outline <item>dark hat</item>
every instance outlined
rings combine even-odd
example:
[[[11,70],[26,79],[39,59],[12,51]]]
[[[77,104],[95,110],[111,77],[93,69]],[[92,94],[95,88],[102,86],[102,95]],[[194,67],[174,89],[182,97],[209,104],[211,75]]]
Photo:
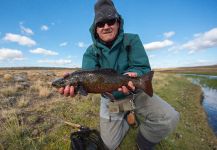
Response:
[[[113,19],[119,19],[119,15],[112,1],[113,0],[98,0],[96,3],[94,8],[95,12],[94,24],[95,24],[101,21]]]

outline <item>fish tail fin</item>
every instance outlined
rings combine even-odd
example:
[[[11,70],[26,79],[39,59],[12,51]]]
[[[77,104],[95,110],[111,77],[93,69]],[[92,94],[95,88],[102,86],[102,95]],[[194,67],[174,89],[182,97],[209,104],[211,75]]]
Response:
[[[150,71],[149,73],[142,76],[141,75],[140,82],[139,88],[140,88],[147,94],[152,97],[153,95],[153,93],[152,80],[154,73],[154,71]]]

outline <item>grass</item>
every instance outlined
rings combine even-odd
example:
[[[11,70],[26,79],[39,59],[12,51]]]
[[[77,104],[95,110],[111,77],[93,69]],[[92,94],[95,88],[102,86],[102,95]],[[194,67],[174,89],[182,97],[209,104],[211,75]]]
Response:
[[[16,96],[17,94],[17,90],[16,86],[10,86],[6,87],[2,89],[0,89],[1,96],[2,95],[5,97]]]
[[[19,120],[16,114],[10,114],[9,118],[7,118],[5,122],[1,122],[1,133],[0,131],[1,140],[0,140],[2,147],[9,149],[21,149],[19,150],[26,149],[35,149],[35,146],[32,138],[29,137],[29,132],[28,127],[27,127],[23,124],[22,120]]]
[[[96,94],[89,94],[87,97],[77,96],[73,98],[60,96],[54,89],[52,89],[48,83],[55,78],[54,76],[48,77],[44,76],[38,69],[37,72],[26,71],[30,80],[30,88],[22,91],[17,95],[14,94],[16,89],[10,89],[9,94],[3,94],[7,88],[12,86],[10,82],[0,81],[5,88],[1,87],[0,96],[0,100],[6,99],[12,95],[17,97],[17,104],[9,107],[4,107],[0,105],[0,149],[23,149],[70,149],[70,133],[76,130],[76,129],[63,123],[63,121],[68,121],[74,123],[78,123],[91,128],[99,129],[99,100],[100,96]],[[172,74],[156,73],[153,82],[155,92],[175,108],[181,115],[180,121],[176,130],[159,144],[156,148],[158,150],[176,149],[180,150],[184,149],[188,150],[195,149],[202,150],[217,149],[217,140],[210,129],[206,120],[206,115],[200,103],[202,93],[200,87],[192,84],[183,77],[178,77]],[[136,149],[135,139],[137,131],[137,128],[131,128],[120,147],[121,150]],[[57,69],[56,74],[62,75],[65,70],[58,71]],[[40,94],[40,91],[44,91],[45,88],[45,94]],[[5,73],[0,71],[0,75]]]
[[[187,77],[191,79],[195,79],[199,81],[202,86],[203,84],[206,88],[207,85],[209,88],[217,89],[217,79],[208,79],[207,77],[199,76],[190,75],[186,75]]]
[[[193,74],[209,75],[213,75],[217,76],[217,65],[212,65],[214,66],[208,66],[192,67],[186,67],[174,68],[170,68],[156,69],[156,71],[161,72],[172,73]]]

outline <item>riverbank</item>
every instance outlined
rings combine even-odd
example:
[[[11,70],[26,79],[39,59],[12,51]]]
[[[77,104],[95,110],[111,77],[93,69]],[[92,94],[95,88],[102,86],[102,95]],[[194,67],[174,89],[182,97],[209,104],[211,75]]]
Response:
[[[77,96],[73,98],[67,98],[59,95],[50,85],[50,81],[63,74],[64,70],[46,71],[35,70],[33,71],[27,71],[0,71],[0,107],[0,149],[64,149],[62,150],[70,149],[70,133],[75,130],[69,126],[63,124],[61,120],[65,120],[74,123],[78,123],[93,128],[99,129],[99,95],[93,94],[89,94],[87,97]],[[156,93],[174,107],[181,115],[180,121],[175,131],[158,145],[156,149],[159,150],[175,149],[180,150],[190,150],[194,149],[201,150],[210,150],[217,149],[217,140],[208,125],[206,115],[200,103],[202,93],[200,87],[193,84],[185,78],[176,76],[172,74],[159,73],[155,72],[153,83],[155,93]],[[136,150],[135,138],[137,129],[131,129],[126,137],[120,147],[121,150]],[[19,82],[15,83],[12,79],[16,74],[16,80],[18,76],[23,78],[27,77],[25,84],[29,84],[28,88],[23,87],[24,84]],[[4,75],[8,73],[8,77]]]
[[[161,76],[155,82],[155,88],[158,94],[169,103],[176,108],[176,110],[180,112],[181,117],[180,122],[175,132],[169,137],[172,139],[164,141],[162,145],[169,145],[168,149],[190,149],[188,150],[195,149],[207,149],[205,150],[217,148],[217,139],[209,126],[207,122],[207,117],[201,104],[202,95],[202,91],[200,87],[196,85],[194,85],[185,78],[183,77],[178,77],[174,75],[162,74],[157,74],[157,76]]]
[[[217,116],[216,118],[217,110],[217,76],[204,75],[190,74],[192,75],[186,74],[181,74],[181,76],[183,76],[190,80],[192,83],[200,86],[203,92],[203,99],[202,103],[203,107],[204,108],[207,115],[208,121],[209,124],[216,136],[217,136]]]

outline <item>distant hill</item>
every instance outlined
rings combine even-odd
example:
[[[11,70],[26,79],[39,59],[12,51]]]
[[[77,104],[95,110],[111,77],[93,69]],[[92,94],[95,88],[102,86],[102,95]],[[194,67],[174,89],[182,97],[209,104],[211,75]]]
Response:
[[[212,65],[208,66],[202,66],[186,67],[170,68],[164,68],[154,69],[154,71],[159,72],[174,73],[187,73],[198,74],[202,74],[217,75],[217,65]]]

